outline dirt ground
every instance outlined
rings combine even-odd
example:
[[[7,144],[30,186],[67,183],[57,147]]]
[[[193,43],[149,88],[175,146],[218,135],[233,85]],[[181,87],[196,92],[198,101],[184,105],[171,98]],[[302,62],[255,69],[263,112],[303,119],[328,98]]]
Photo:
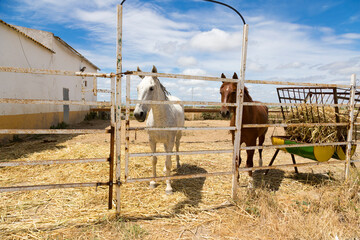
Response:
[[[115,209],[107,210],[108,188],[103,186],[95,188],[43,190],[36,191],[0,193],[0,239],[360,239],[360,194],[359,171],[352,168],[350,182],[343,182],[345,164],[299,167],[300,174],[295,174],[293,168],[270,170],[269,175],[264,175],[264,171],[255,171],[253,180],[245,174],[241,174],[239,181],[238,201],[231,199],[231,176],[202,177],[191,179],[172,180],[172,186],[175,192],[171,195],[165,194],[165,182],[159,182],[157,188],[149,189],[148,182],[126,183],[121,186],[121,216],[115,216]],[[83,135],[49,135],[28,137],[25,141],[17,141],[0,148],[0,162],[49,159],[108,158],[110,146],[108,134],[85,134]],[[67,164],[55,165],[7,167],[0,168],[0,186],[85,182],[108,182],[108,163],[87,163],[85,164]],[[173,175],[200,173],[225,172],[231,170],[231,154],[181,155],[181,167],[176,170],[173,157]],[[232,149],[231,136],[227,130],[208,130],[206,131],[184,131],[179,151]],[[151,157],[130,158],[129,169],[129,177],[134,179],[152,176]],[[137,131],[130,134],[130,152],[150,152],[146,131]],[[186,121],[186,126],[228,126],[229,121],[213,120],[204,121]],[[73,126],[77,128],[108,128],[108,121],[92,120]],[[283,128],[269,128],[264,145],[271,145],[270,136],[283,135]],[[274,164],[291,164],[290,154],[280,151]],[[268,164],[276,149],[265,149],[263,153],[264,165]],[[159,157],[157,171],[159,176],[163,175],[164,157]],[[122,151],[122,180],[124,180],[124,145]],[[297,163],[313,161],[296,156]],[[131,120],[132,127],[145,125]],[[255,167],[259,158],[256,150],[254,159]],[[242,151],[242,159],[246,158],[246,153]],[[163,147],[159,145],[158,150],[163,152]],[[248,188],[250,182],[254,188]],[[114,208],[116,203],[113,199]]]

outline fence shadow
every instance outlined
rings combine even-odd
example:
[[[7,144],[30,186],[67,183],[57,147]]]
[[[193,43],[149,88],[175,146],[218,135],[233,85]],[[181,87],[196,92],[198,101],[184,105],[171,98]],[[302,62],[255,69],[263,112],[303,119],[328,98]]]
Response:
[[[285,172],[282,170],[276,169],[272,169],[268,172],[269,173],[265,175],[266,170],[259,170],[254,172],[253,175],[253,187],[256,188],[263,188],[272,191],[278,191],[283,180],[285,176]]]
[[[183,192],[187,199],[178,203],[174,206],[173,211],[175,214],[179,213],[187,206],[192,206],[196,207],[201,202],[202,198],[202,192],[201,194],[206,177],[201,177],[197,178],[194,178],[174,180],[172,182],[173,192]],[[186,164],[182,164],[180,168],[176,169],[176,175],[192,174],[201,173],[206,173],[208,172],[204,169],[195,165]]]
[[[314,186],[327,184],[331,182],[332,181],[336,181],[336,179],[330,175],[329,174],[311,173],[297,173],[299,174],[294,173],[287,177],[302,183]]]
[[[33,135],[16,135],[15,140],[0,146],[0,162],[4,162],[26,157],[34,153],[38,152],[65,148],[61,144],[76,137],[81,134],[35,134]],[[110,125],[110,122],[107,120],[92,120],[90,121],[84,121],[80,123],[68,126],[68,129],[104,129]]]

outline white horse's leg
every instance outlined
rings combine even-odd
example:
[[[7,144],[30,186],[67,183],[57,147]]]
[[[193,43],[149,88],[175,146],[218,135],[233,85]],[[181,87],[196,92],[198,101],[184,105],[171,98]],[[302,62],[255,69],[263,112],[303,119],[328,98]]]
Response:
[[[166,176],[170,176],[172,165],[171,159],[171,155],[167,155],[166,158],[165,166],[166,168]],[[174,141],[170,142],[166,144],[164,144],[165,151],[167,152],[171,152],[173,149],[174,145]],[[172,190],[173,190],[171,186],[171,182],[170,180],[166,180],[166,193],[168,194],[172,194]]]
[[[176,148],[176,152],[179,152],[180,143],[180,139],[182,135],[182,132],[180,131],[178,131],[176,135],[176,143],[175,141]],[[179,169],[180,167],[180,159],[179,155],[176,155],[177,168]]]
[[[153,156],[152,163],[153,167],[152,169],[153,173],[153,177],[156,177],[156,171],[157,157],[155,156]],[[156,142],[154,141],[150,141],[150,147],[152,152],[155,153],[156,151]],[[155,188],[156,186],[156,185],[155,181],[151,181],[150,184],[150,188]]]

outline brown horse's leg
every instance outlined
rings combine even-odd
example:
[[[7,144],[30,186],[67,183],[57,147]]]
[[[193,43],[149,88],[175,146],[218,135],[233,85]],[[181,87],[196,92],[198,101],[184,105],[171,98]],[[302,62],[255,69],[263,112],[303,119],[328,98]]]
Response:
[[[247,150],[247,158],[246,167],[248,168],[253,167],[253,158],[255,150]],[[247,172],[249,173],[249,176],[252,176],[252,171]]]
[[[237,157],[235,162],[236,166],[234,167],[236,167],[237,175],[237,180],[239,180],[240,174],[238,170],[240,166],[241,162],[241,151],[239,151],[239,157],[238,159]]]
[[[259,166],[262,166],[263,164],[262,157],[262,153],[263,149],[259,149],[258,152],[259,150],[259,158],[260,156],[259,162]],[[265,140],[265,134],[264,134],[260,136],[259,139],[259,146],[262,146]]]

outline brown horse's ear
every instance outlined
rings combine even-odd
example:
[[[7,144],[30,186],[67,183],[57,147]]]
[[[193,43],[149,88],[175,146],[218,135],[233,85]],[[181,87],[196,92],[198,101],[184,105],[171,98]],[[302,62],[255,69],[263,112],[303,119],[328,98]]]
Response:
[[[221,75],[221,78],[226,78],[225,74],[223,72]],[[224,84],[224,81],[223,82]]]
[[[138,65],[137,70],[137,72],[142,72],[142,71],[139,67]],[[141,75],[138,76],[142,79],[146,76]]]
[[[153,73],[157,73],[157,67],[156,69],[155,65],[153,65],[152,72]]]
[[[236,72],[234,72],[233,77],[233,79],[238,79],[238,74],[237,76]]]

